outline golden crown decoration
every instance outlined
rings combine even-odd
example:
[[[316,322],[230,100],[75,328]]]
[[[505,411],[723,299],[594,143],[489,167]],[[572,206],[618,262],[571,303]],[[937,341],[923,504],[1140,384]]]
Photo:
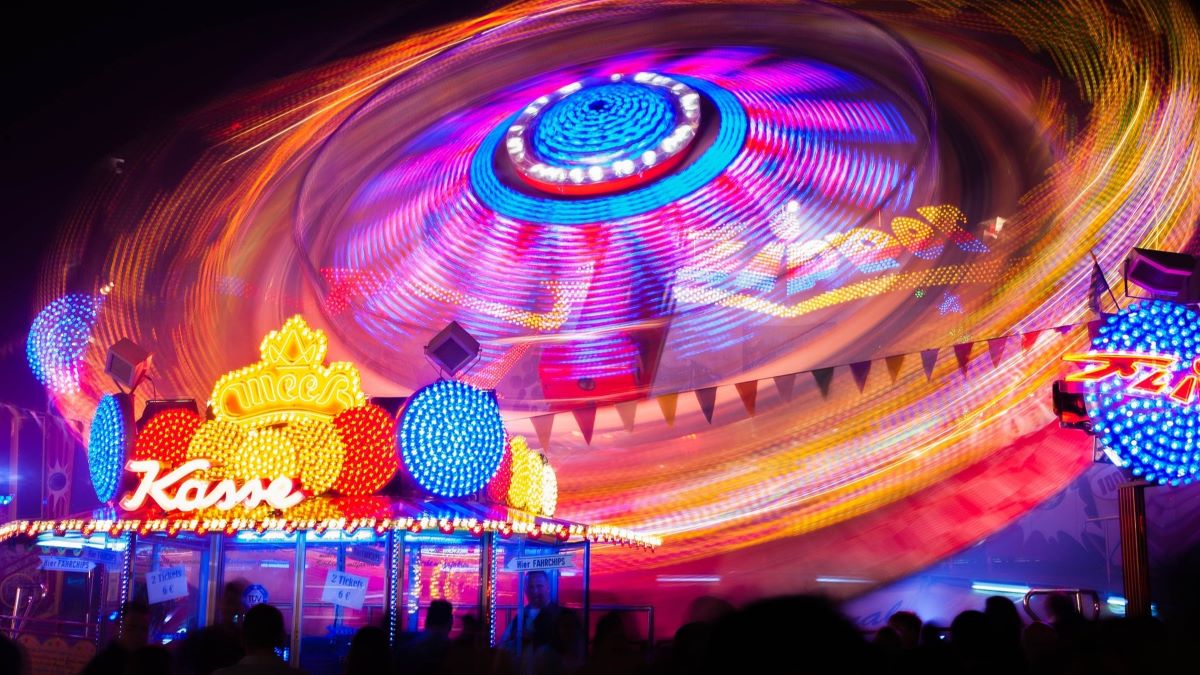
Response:
[[[299,314],[288,319],[280,329],[270,332],[260,344],[261,362],[224,374],[214,386],[209,403],[216,419],[250,426],[263,426],[307,419],[331,421],[339,412],[366,404],[358,370],[350,362],[333,362],[327,366],[323,365],[328,348],[328,340],[323,331],[311,329]]]

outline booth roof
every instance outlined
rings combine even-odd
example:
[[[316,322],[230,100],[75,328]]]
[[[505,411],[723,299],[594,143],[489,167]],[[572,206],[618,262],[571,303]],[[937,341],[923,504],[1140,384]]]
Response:
[[[559,518],[543,517],[508,507],[469,501],[430,499],[415,501],[392,498],[365,498],[353,500],[322,500],[317,498],[278,515],[208,511],[203,513],[162,515],[148,512],[119,512],[109,509],[87,515],[54,520],[16,520],[0,525],[0,542],[23,535],[78,533],[87,536],[101,531],[114,536],[129,532],[142,534],[163,533],[174,536],[179,533],[200,534],[222,532],[231,536],[240,532],[299,531],[323,532],[338,529],[348,532],[370,527],[380,534],[390,531],[406,530],[413,533],[436,530],[445,534],[468,533],[478,536],[490,531],[506,537],[516,534],[536,538],[556,539],[561,542],[589,540],[593,542],[652,548],[660,547],[662,538],[612,526],[576,523]]]

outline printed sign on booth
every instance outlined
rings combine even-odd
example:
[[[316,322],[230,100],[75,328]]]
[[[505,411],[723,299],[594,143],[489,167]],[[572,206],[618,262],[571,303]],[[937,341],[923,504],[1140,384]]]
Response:
[[[574,568],[573,554],[567,553],[557,555],[516,557],[509,559],[506,563],[506,569],[511,571],[526,572],[551,569]]]
[[[149,603],[155,604],[178,598],[188,596],[188,590],[186,568],[182,567],[166,567],[155,571],[147,572],[146,579]]]
[[[330,603],[339,606],[357,610],[361,610],[365,602],[365,596],[368,578],[332,569],[328,571],[322,594],[322,602]]]

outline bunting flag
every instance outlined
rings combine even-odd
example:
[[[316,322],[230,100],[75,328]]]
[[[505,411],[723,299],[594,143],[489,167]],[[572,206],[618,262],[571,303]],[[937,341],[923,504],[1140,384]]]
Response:
[[[823,398],[828,398],[834,367],[830,367],[822,368],[810,371],[820,389]]]
[[[932,373],[937,360],[940,349],[939,348],[925,349],[921,353],[922,365],[928,382],[931,379]]]
[[[967,377],[968,367],[978,343],[986,342],[993,367],[997,367],[1003,361],[1010,339],[1020,336],[1021,350],[1027,350],[1035,345],[1039,337],[1050,329],[1066,335],[1081,324],[1068,324],[983,340],[952,345],[960,371]],[[796,377],[805,371],[813,376],[823,398],[828,399],[836,365],[772,377],[782,402],[790,402],[793,398]],[[590,445],[594,430],[597,407],[594,402],[571,411],[586,442]],[[760,380],[751,380],[734,384],[749,416],[756,415],[757,394]],[[530,418],[544,451],[549,452],[555,412]],[[717,386],[692,390],[707,421],[711,424],[715,409]],[[670,426],[674,425],[679,394],[687,392],[675,392],[660,395],[656,397],[665,422]],[[627,401],[614,404],[627,432],[634,431],[638,401]],[[847,364],[860,392],[864,391],[874,359]],[[919,351],[926,380],[931,382],[934,369],[942,348],[937,347]],[[896,383],[908,353],[884,357],[892,384]],[[1084,324],[1093,339],[1104,321],[1103,317]]]
[[[707,421],[711,424],[715,407],[716,387],[708,387],[695,390],[695,396]]]
[[[902,353],[901,355],[889,356],[885,359],[892,383],[894,384],[902,367],[905,357]]]
[[[533,417],[531,421],[534,427],[543,451],[548,454],[550,451],[550,446],[551,434],[555,416],[554,412],[542,415]]]
[[[863,392],[867,378],[871,369],[872,361],[868,360],[849,364],[851,372],[860,393]]]
[[[776,387],[781,399],[785,402],[790,402],[793,395],[793,388],[797,374],[797,372],[785,375],[777,376],[773,378]]]
[[[668,426],[673,426],[675,419],[678,393],[671,393],[658,396],[657,400],[664,418]]]
[[[597,410],[595,402],[579,408],[572,409],[572,412],[587,444],[590,445],[591,439],[593,434],[595,419]]]
[[[989,354],[993,367],[997,367],[1003,359],[1008,337],[1001,337],[988,340],[988,348]]]
[[[749,416],[754,416],[755,412],[756,400],[758,385],[758,380],[749,381],[738,383],[735,386],[746,410]]]
[[[636,413],[638,402],[637,400],[620,402],[614,405],[620,417],[627,432],[632,433],[634,429]]]

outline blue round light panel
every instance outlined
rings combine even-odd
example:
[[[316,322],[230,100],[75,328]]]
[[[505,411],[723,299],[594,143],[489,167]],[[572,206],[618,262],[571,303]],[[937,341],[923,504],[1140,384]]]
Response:
[[[1135,475],[1160,484],[1180,485],[1194,482],[1200,469],[1200,453],[1195,435],[1200,431],[1200,405],[1179,403],[1165,395],[1134,396],[1127,392],[1133,381],[1110,377],[1092,385],[1085,396],[1095,432],[1104,446],[1116,453]],[[1182,305],[1159,301],[1143,301],[1107,318],[1092,343],[1093,351],[1146,353],[1175,356],[1179,360],[1170,370],[1170,382],[1177,383],[1200,355],[1200,315]]]
[[[108,394],[100,399],[90,429],[87,450],[89,471],[93,487],[99,500],[107,503],[116,496],[131,440],[131,411],[127,410],[128,402],[124,402],[115,394]]]
[[[501,415],[494,394],[457,381],[439,381],[416,392],[406,405],[401,419],[398,439],[405,468],[419,485],[432,494],[444,497],[461,497],[475,493],[484,488],[498,470],[503,455],[505,434]]]

